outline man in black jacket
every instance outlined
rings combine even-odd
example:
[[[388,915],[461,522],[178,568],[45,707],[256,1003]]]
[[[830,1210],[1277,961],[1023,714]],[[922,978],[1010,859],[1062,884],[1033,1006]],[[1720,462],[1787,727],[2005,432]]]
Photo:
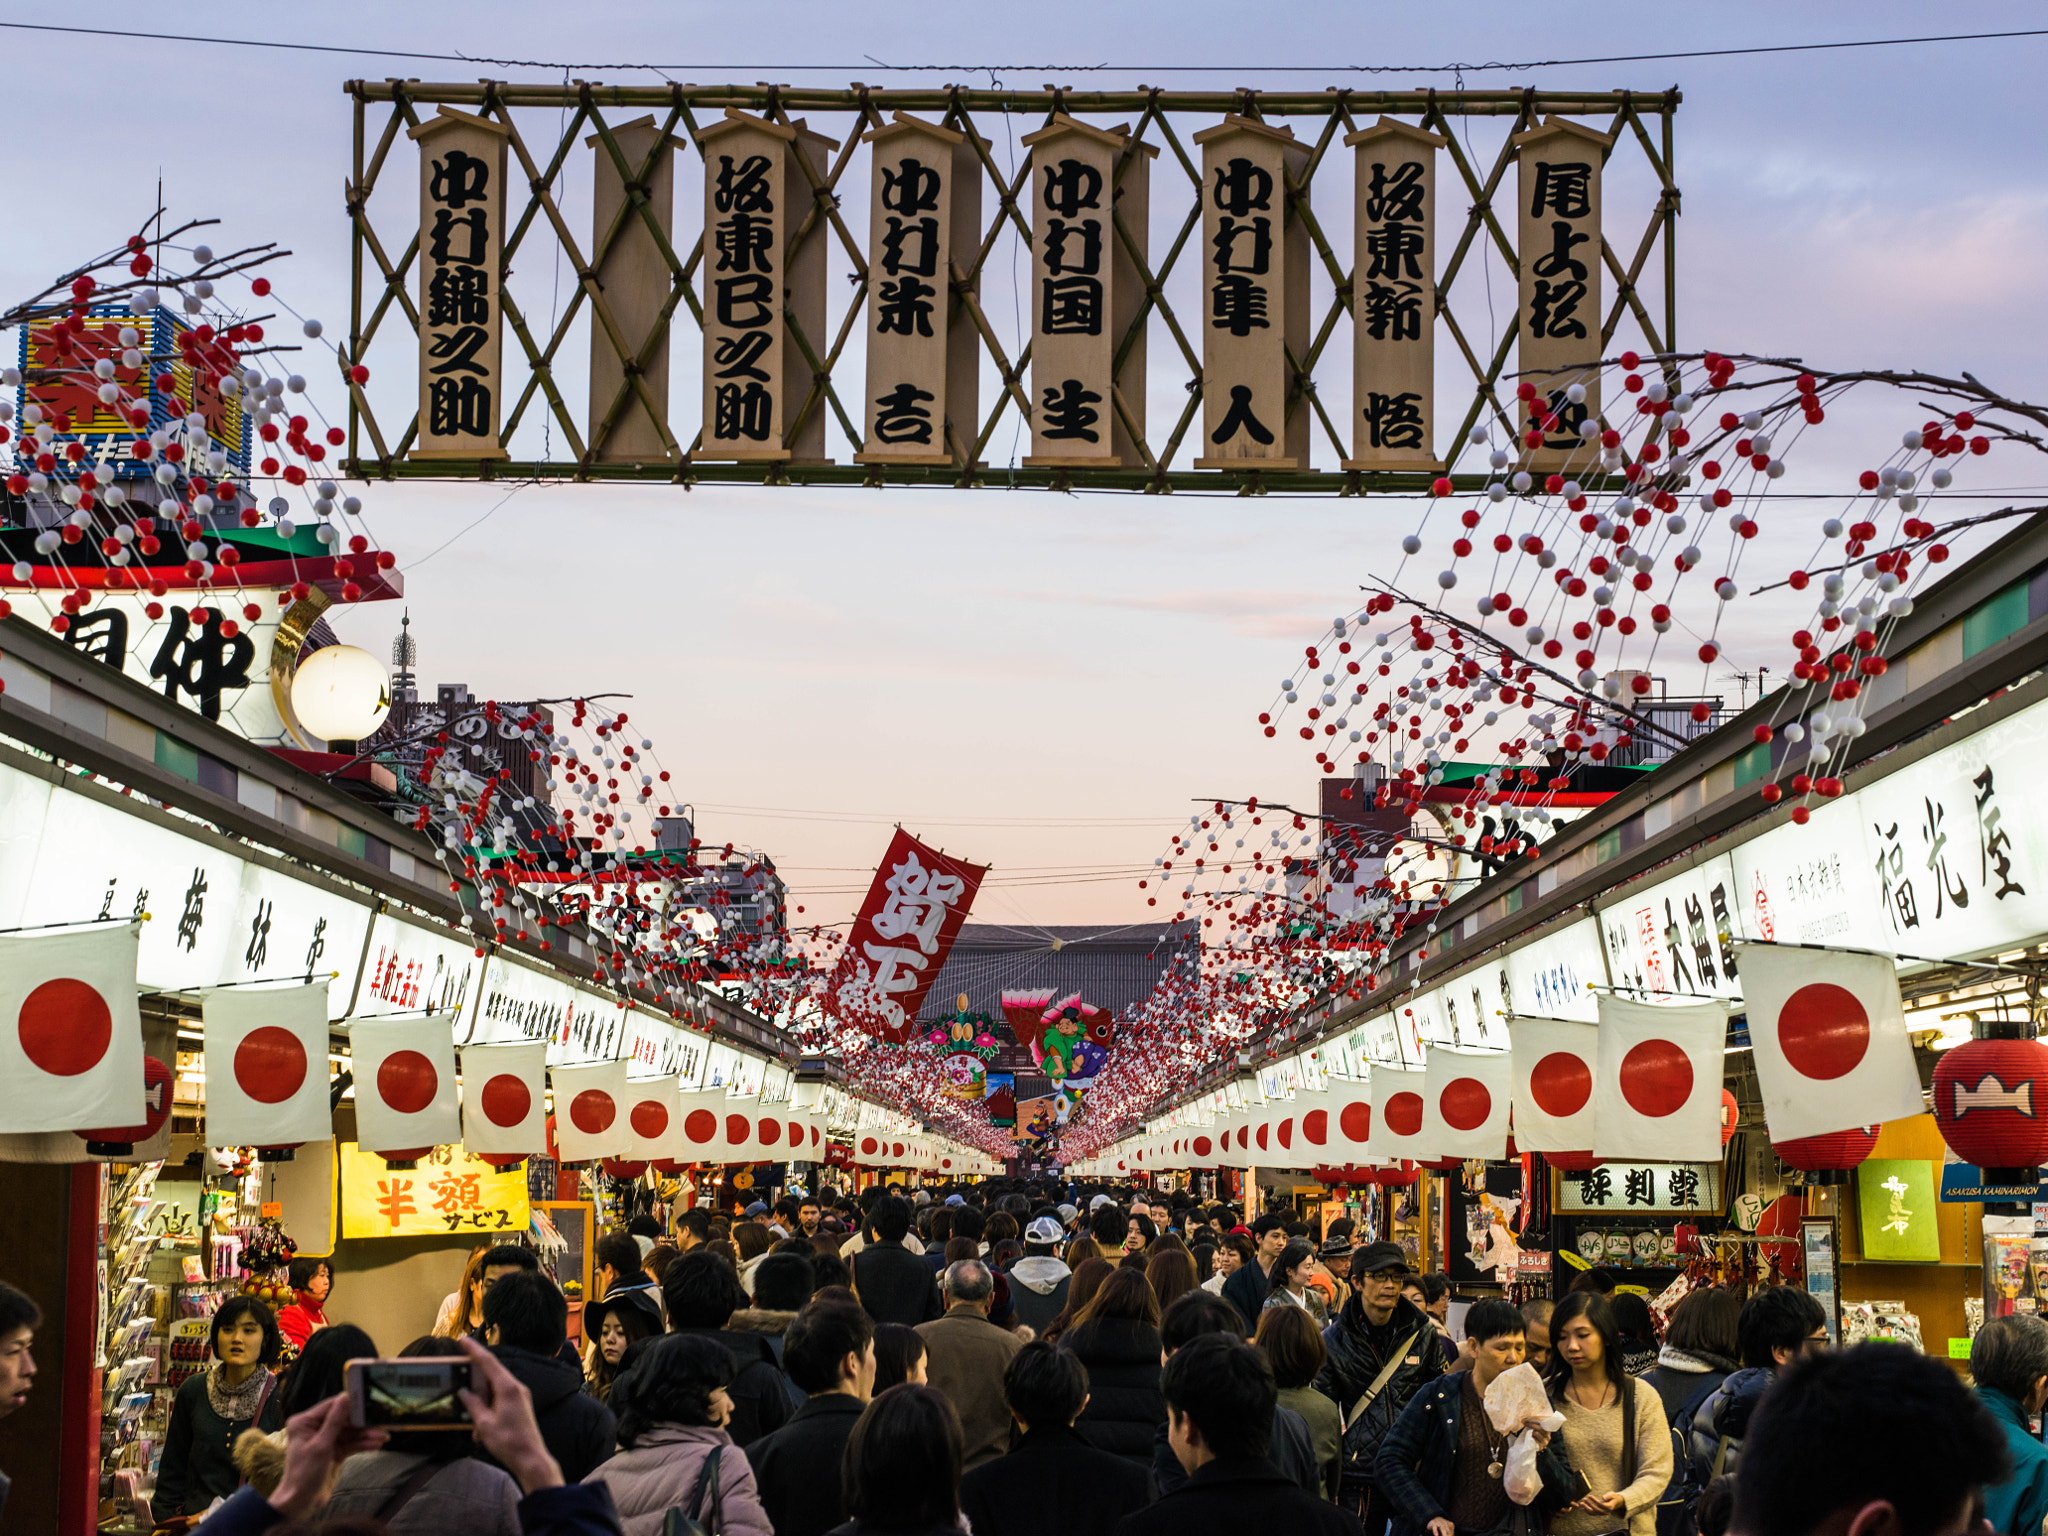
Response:
[[[610,1407],[585,1393],[581,1369],[557,1357],[566,1335],[567,1302],[551,1278],[532,1270],[515,1270],[498,1279],[484,1294],[482,1308],[484,1343],[530,1393],[542,1440],[569,1482],[580,1481],[614,1453],[617,1425]]]
[[[840,1474],[845,1443],[871,1396],[876,1367],[872,1323],[860,1307],[844,1302],[814,1302],[801,1310],[784,1337],[784,1365],[792,1381],[808,1395],[785,1426],[746,1447],[763,1508],[777,1536],[821,1536],[846,1520]]]
[[[1353,1294],[1323,1334],[1328,1359],[1314,1386],[1336,1403],[1346,1425],[1340,1502],[1374,1532],[1384,1529],[1392,1510],[1372,1479],[1380,1443],[1411,1398],[1448,1369],[1442,1337],[1426,1314],[1401,1294],[1401,1282],[1410,1273],[1403,1251],[1393,1242],[1369,1243],[1354,1255],[1351,1279]]]
[[[1356,1517],[1302,1489],[1276,1468],[1268,1455],[1278,1394],[1271,1367],[1259,1351],[1224,1333],[1195,1338],[1170,1357],[1162,1376],[1172,1452],[1187,1476],[1185,1484],[1119,1524],[1115,1536],[1240,1536],[1256,1530],[1286,1531],[1291,1536],[1363,1536]]]
[[[878,1203],[871,1216],[879,1239],[855,1254],[850,1266],[853,1288],[864,1309],[877,1324],[894,1323],[913,1327],[939,1317],[942,1312],[935,1275],[929,1263],[901,1246],[910,1225],[910,1209],[902,1199],[891,1195]]]
[[[705,1248],[682,1255],[669,1264],[662,1285],[671,1332],[712,1335],[732,1353],[739,1369],[727,1390],[735,1405],[727,1429],[735,1445],[744,1447],[785,1424],[793,1411],[769,1339],[763,1334],[725,1331],[732,1313],[748,1301],[737,1275],[724,1258]]]
[[[1285,1219],[1277,1213],[1269,1212],[1257,1218],[1251,1229],[1256,1248],[1256,1262],[1243,1264],[1227,1278],[1222,1289],[1223,1297],[1235,1306],[1243,1319],[1244,1330],[1248,1334],[1256,1329],[1259,1314],[1271,1289],[1270,1275],[1281,1251],[1286,1247]]]
[[[1072,1427],[1089,1398],[1089,1379],[1085,1367],[1071,1351],[1034,1341],[1018,1351],[1004,1372],[1003,1393],[1021,1439],[1009,1453],[964,1475],[960,1490],[961,1507],[976,1536],[1110,1536],[1124,1516],[1143,1508],[1151,1501],[1151,1480],[1145,1471],[1124,1458],[1090,1446]]]
[[[1162,1365],[1193,1340],[1213,1333],[1241,1340],[1243,1336],[1233,1307],[1209,1292],[1198,1289],[1175,1299],[1162,1320]],[[1322,1497],[1321,1477],[1307,1420],[1296,1410],[1275,1406],[1268,1456],[1276,1468],[1297,1486],[1317,1497]],[[1162,1494],[1180,1489],[1188,1478],[1171,1445],[1169,1421],[1156,1427],[1153,1457],[1153,1479],[1156,1491]]]

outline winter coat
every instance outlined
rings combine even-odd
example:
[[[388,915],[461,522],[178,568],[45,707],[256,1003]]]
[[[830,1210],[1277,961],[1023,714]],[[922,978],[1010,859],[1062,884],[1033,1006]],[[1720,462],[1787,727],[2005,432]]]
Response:
[[[1734,1472],[1739,1458],[1742,1438],[1746,1435],[1749,1421],[1775,1376],[1774,1368],[1749,1367],[1731,1373],[1694,1412],[1689,1447],[1695,1483],[1703,1488],[1714,1476]]]
[[[1448,1366],[1442,1336],[1425,1313],[1405,1296],[1398,1300],[1386,1326],[1373,1328],[1354,1294],[1322,1335],[1328,1358],[1314,1385],[1348,1416],[1388,1362],[1387,1351],[1406,1340],[1402,1361],[1373,1401],[1352,1422],[1344,1437],[1344,1485],[1355,1486],[1371,1482],[1379,1444],[1415,1393],[1444,1374]]]
[[[733,1355],[739,1369],[727,1390],[735,1405],[727,1429],[734,1444],[743,1447],[784,1425],[795,1410],[770,1340],[762,1334],[728,1328],[724,1331],[702,1328],[675,1328],[671,1332],[702,1335],[722,1343]]]
[[[1167,1414],[1161,1387],[1162,1340],[1158,1327],[1135,1319],[1103,1318],[1089,1320],[1063,1331],[1058,1346],[1075,1355],[1088,1370],[1089,1399],[1074,1427],[1081,1438],[1098,1449],[1115,1454],[1143,1468],[1151,1463],[1154,1430]]]
[[[1003,1377],[1009,1363],[1023,1343],[1016,1334],[996,1326],[973,1305],[957,1304],[939,1319],[920,1325],[917,1330],[926,1347],[928,1383],[946,1396],[960,1419],[964,1435],[965,1469],[971,1470],[1007,1450],[1012,1421],[1003,1395]]]
[[[275,1315],[280,1333],[295,1350],[302,1350],[312,1334],[328,1324],[320,1303],[304,1291],[298,1291],[294,1303],[283,1308]]]
[[[2003,1536],[2038,1536],[2048,1515],[2048,1447],[2029,1430],[2025,1413],[2020,1404],[1996,1389],[1978,1387],[1978,1394],[1984,1405],[2002,1427],[2014,1468],[2012,1476],[2002,1483],[1985,1487],[1985,1519]]]
[[[1446,1517],[1451,1495],[1468,1372],[1460,1372],[1441,1377],[1416,1393],[1380,1443],[1374,1466],[1374,1481],[1391,1506],[1392,1536],[1425,1536],[1430,1520]],[[1572,1474],[1560,1434],[1553,1434],[1536,1461],[1543,1486],[1532,1507],[1545,1514],[1564,1507],[1575,1497]]]
[[[278,1393],[273,1386],[255,1420],[225,1421],[213,1408],[207,1392],[208,1371],[200,1370],[185,1380],[176,1393],[164,1442],[158,1478],[152,1500],[159,1521],[206,1510],[217,1499],[232,1496],[241,1482],[232,1458],[233,1443],[251,1426],[269,1432],[282,1428],[284,1419]]]
[[[719,1523],[713,1523],[708,1505],[700,1514],[700,1523],[724,1536],[776,1536],[761,1503],[754,1474],[746,1456],[723,1430],[712,1427],[660,1424],[647,1431],[636,1446],[622,1449],[587,1479],[609,1489],[625,1536],[659,1536],[669,1508],[688,1503],[709,1456],[719,1455]]]
[[[846,1519],[840,1469],[845,1445],[866,1404],[844,1393],[828,1393],[808,1398],[785,1426],[746,1447],[763,1507],[778,1536],[820,1536]]]
[[[1284,1531],[1290,1536],[1363,1536],[1356,1516],[1301,1489],[1267,1459],[1252,1460],[1218,1460],[1201,1467],[1178,1488],[1120,1523],[1115,1536],[1245,1536],[1250,1531]]]
[[[1277,1395],[1278,1406],[1300,1414],[1308,1427],[1321,1490],[1328,1498],[1338,1497],[1343,1459],[1341,1416],[1335,1404],[1311,1385],[1280,1389]]]
[[[1276,1406],[1267,1460],[1292,1484],[1320,1498],[1323,1491],[1310,1429],[1303,1414],[1283,1406]],[[1188,1477],[1172,1450],[1168,1424],[1163,1422],[1155,1430],[1152,1469],[1154,1489],[1162,1496],[1186,1485]]]
[[[1066,1308],[1072,1272],[1061,1259],[1051,1256],[1031,1256],[1017,1261],[1008,1272],[1012,1299],[1018,1324],[1031,1327],[1035,1335],[1042,1335],[1046,1326]]]
[[[959,1502],[976,1536],[1109,1536],[1124,1516],[1146,1507],[1152,1496],[1150,1472],[1088,1444],[1070,1428],[1054,1427],[1029,1431],[1011,1452],[963,1476]],[[776,1536],[789,1536],[779,1525]]]
[[[940,1317],[942,1312],[936,1280],[928,1263],[898,1246],[886,1243],[864,1248],[850,1263],[851,1284],[864,1309],[877,1324],[894,1323],[915,1327]]]
[[[507,1472],[464,1454],[446,1462],[385,1520],[393,1536],[436,1536],[445,1531],[460,1531],[465,1536],[520,1536],[518,1486]],[[335,1519],[345,1516],[376,1516],[427,1462],[426,1456],[389,1450],[378,1450],[350,1456],[343,1464],[322,1518]]]
[[[517,1508],[518,1527],[523,1536],[621,1536],[620,1526],[608,1491],[598,1484],[571,1484],[537,1490],[520,1501]],[[208,1517],[205,1526],[208,1536],[260,1536],[286,1521],[287,1517],[254,1488],[244,1488]]]
[[[1681,1428],[1681,1412],[1688,1404],[1700,1401],[1703,1393],[1709,1393],[1737,1369],[1736,1363],[1725,1357],[1705,1351],[1689,1352],[1667,1345],[1659,1353],[1657,1364],[1637,1378],[1658,1392],[1668,1419],[1674,1428]]]
[[[542,1441],[561,1468],[565,1481],[581,1482],[616,1449],[616,1421],[610,1408],[585,1392],[581,1369],[555,1356],[545,1356],[514,1346],[500,1345],[491,1352],[530,1391]],[[481,1448],[475,1454],[496,1464]]]

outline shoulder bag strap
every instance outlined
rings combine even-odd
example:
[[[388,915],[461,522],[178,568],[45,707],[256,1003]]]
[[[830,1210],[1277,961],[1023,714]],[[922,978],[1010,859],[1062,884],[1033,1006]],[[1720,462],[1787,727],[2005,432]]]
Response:
[[[1420,1333],[1418,1329],[1405,1338],[1392,1352],[1378,1374],[1341,1422],[1340,1430],[1345,1433],[1358,1422],[1363,1413],[1384,1389]]]
[[[425,1461],[410,1474],[374,1513],[373,1518],[386,1523],[411,1501],[442,1469],[447,1464],[429,1459]]]
[[[720,1467],[724,1446],[713,1446],[691,1507],[691,1516],[712,1536],[719,1536],[723,1528],[720,1488]]]
[[[1624,1418],[1620,1459],[1621,1464],[1629,1469],[1627,1482],[1632,1484],[1640,1473],[1635,1411],[1636,1401],[1634,1379],[1624,1377],[1618,1395]]]

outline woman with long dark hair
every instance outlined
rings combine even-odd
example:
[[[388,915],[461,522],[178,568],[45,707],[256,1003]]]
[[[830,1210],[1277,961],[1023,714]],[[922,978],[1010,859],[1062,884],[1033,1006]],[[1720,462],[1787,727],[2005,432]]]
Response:
[[[1147,1263],[1146,1276],[1156,1296],[1161,1316],[1179,1296],[1198,1287],[1195,1261],[1183,1247],[1163,1248],[1156,1245]]]
[[[437,1337],[458,1338],[480,1330],[482,1323],[482,1259],[496,1245],[484,1242],[476,1246],[467,1261],[457,1288],[441,1303],[432,1332]]]
[[[1657,1504],[1674,1470],[1671,1437],[1661,1400],[1655,1391],[1632,1380],[1624,1372],[1622,1348],[1610,1301],[1595,1292],[1572,1292],[1559,1301],[1551,1320],[1552,1356],[1546,1375],[1552,1403],[1566,1419],[1563,1436],[1566,1455],[1582,1489],[1581,1496],[1553,1519],[1549,1536],[1602,1536],[1625,1531],[1631,1536],[1653,1536]]]
[[[1050,1342],[1057,1342],[1064,1330],[1078,1320],[1081,1313],[1111,1275],[1116,1272],[1116,1266],[1103,1257],[1093,1257],[1085,1260],[1075,1267],[1069,1284],[1067,1306],[1048,1323],[1041,1337]]]
[[[1166,1407],[1160,1384],[1160,1364],[1163,1352],[1158,1299],[1144,1272],[1120,1268],[1110,1273],[1058,1340],[1060,1347],[1072,1353],[1088,1370],[1089,1399],[1072,1427],[1087,1443],[1148,1469],[1153,1462],[1157,1426],[1166,1420]]]
[[[833,1529],[833,1536],[959,1536],[961,1525],[959,1487],[964,1461],[964,1441],[959,1419],[945,1395],[930,1387],[904,1383],[878,1395],[856,1423],[848,1439],[842,1461],[841,1478],[849,1521]]]
[[[201,1512],[235,1492],[241,1479],[231,1455],[237,1441],[246,1429],[278,1430],[285,1422],[271,1369],[279,1359],[283,1340],[270,1307],[251,1295],[227,1297],[213,1316],[207,1347],[212,1363],[182,1383],[173,1402],[153,1498],[154,1512],[160,1522]]]
[[[874,1337],[876,1373],[872,1396],[878,1396],[888,1388],[907,1383],[923,1385],[927,1382],[927,1355],[924,1341],[914,1328],[900,1324],[884,1323],[876,1327]]]

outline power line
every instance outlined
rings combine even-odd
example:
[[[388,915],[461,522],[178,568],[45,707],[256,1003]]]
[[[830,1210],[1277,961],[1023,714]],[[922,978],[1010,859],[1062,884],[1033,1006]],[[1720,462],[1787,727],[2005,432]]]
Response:
[[[751,64],[608,62],[570,62],[411,50],[10,21],[4,21],[0,29],[105,38],[381,58],[488,65],[551,71],[642,71],[667,75],[684,70],[823,72],[843,75],[852,70],[878,69],[898,73],[981,73],[1032,72],[1071,74],[1144,70],[1190,74],[1455,75],[1606,64],[1640,63],[2048,37],[2048,28],[1687,50],[1634,54],[1434,64],[1191,65],[1170,63],[1143,65],[1115,63],[891,64],[866,56],[854,64]]]

